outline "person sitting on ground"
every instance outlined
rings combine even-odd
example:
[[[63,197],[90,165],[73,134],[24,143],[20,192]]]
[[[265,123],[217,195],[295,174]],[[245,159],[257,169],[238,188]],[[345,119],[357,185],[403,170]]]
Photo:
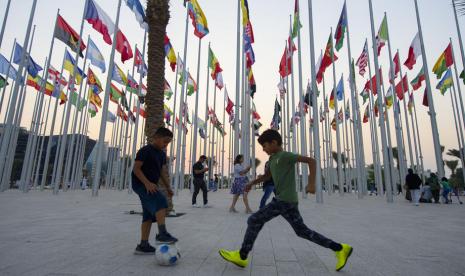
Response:
[[[425,183],[420,189],[421,196],[420,198],[420,202],[423,203],[432,203],[432,194],[431,189],[428,183]]]

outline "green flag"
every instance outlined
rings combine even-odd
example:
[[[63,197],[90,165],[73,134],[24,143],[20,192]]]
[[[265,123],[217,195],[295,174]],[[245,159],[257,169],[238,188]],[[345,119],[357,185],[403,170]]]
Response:
[[[1,75],[0,77],[0,88],[2,88],[6,86],[7,84],[8,86],[8,83],[5,78],[4,79]]]
[[[78,93],[74,92],[71,92],[70,95],[70,103],[78,108],[79,111],[83,111],[81,110],[86,106],[87,102],[87,101],[79,97]]]
[[[461,78],[465,86],[465,70],[463,70],[460,75],[459,78]]]

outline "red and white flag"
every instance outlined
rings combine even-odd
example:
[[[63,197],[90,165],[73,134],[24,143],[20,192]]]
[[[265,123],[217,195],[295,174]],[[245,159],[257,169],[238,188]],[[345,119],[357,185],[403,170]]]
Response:
[[[416,64],[416,61],[418,57],[422,54],[421,48],[421,44],[419,36],[419,33],[417,33],[413,40],[409,49],[409,52],[408,57],[404,64],[409,70],[412,70],[414,65]]]
[[[359,67],[359,74],[363,77],[366,72],[366,68],[368,64],[368,46],[366,41],[362,52],[356,63],[357,67]]]

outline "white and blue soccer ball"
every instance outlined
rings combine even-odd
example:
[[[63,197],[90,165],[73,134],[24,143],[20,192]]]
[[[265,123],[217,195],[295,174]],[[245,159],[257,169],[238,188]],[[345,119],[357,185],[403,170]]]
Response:
[[[155,256],[158,264],[164,266],[168,266],[175,265],[179,260],[181,256],[179,248],[174,244],[158,244],[156,250]]]

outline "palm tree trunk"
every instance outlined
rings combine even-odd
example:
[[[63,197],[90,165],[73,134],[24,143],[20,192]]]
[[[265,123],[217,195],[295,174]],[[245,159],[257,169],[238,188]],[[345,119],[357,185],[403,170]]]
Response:
[[[164,96],[163,91],[164,90],[165,68],[164,38],[166,33],[166,27],[169,21],[170,16],[169,9],[169,0],[147,0],[147,8],[146,12],[149,29],[148,38],[148,65],[147,88],[147,94],[145,99],[147,118],[145,128],[145,132],[148,142],[150,143],[155,132],[158,128],[164,126],[163,117],[164,112],[163,105]]]

